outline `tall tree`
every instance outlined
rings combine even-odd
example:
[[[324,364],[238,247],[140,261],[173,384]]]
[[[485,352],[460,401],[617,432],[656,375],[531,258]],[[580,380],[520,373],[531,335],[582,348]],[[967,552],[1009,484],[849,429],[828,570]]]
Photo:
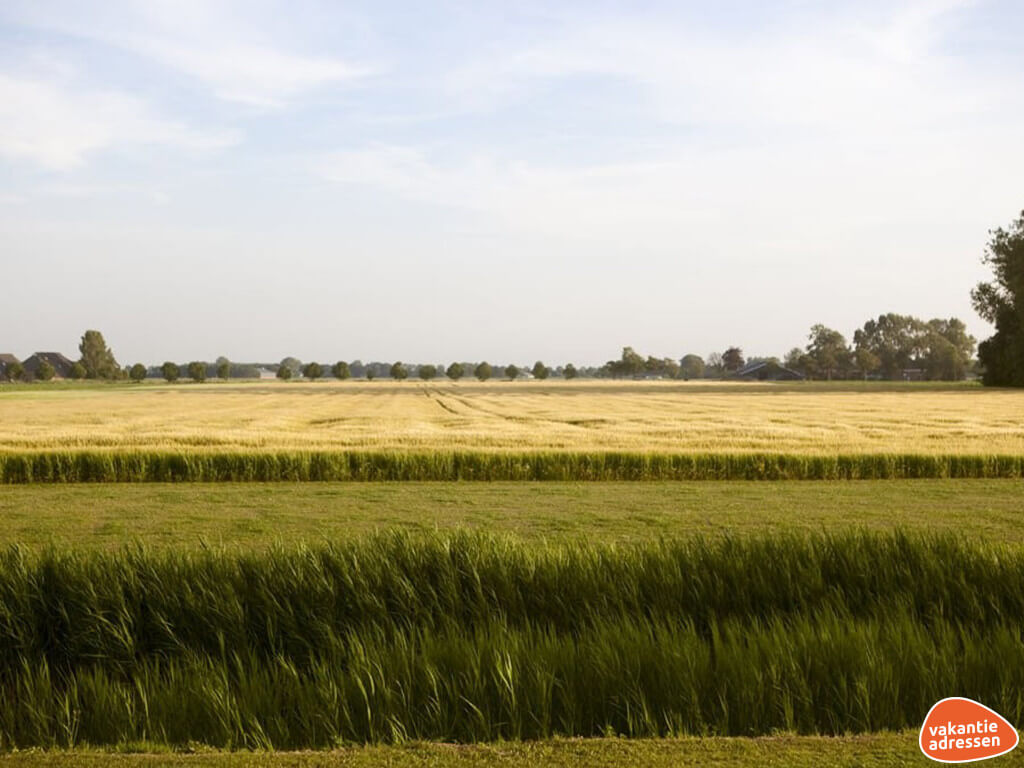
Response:
[[[820,324],[816,324],[810,329],[807,353],[813,360],[817,369],[824,373],[827,379],[831,380],[836,372],[848,366],[851,354],[845,338],[840,332]]]
[[[519,377],[520,371],[519,367],[513,364],[509,364],[504,370],[505,376],[510,380],[514,380]]]
[[[493,375],[493,368],[488,362],[484,361],[475,366],[474,375],[478,380],[483,381],[490,379]]]
[[[888,313],[879,316],[876,320],[868,320],[863,327],[854,332],[854,342],[856,349],[865,348],[878,358],[881,375],[887,379],[901,379],[905,369],[915,367],[921,350],[924,324],[918,318]]]
[[[563,369],[563,377],[568,380],[574,379],[578,377],[578,371],[574,364],[568,362]]]
[[[204,382],[206,378],[206,364],[199,361],[193,361],[188,364],[187,369],[188,376],[195,382],[198,383]]]
[[[980,283],[970,292],[974,307],[981,317],[995,326],[995,334],[981,343],[978,348],[979,361],[983,369],[982,380],[985,385],[1024,387],[1024,210],[1019,218],[1011,223],[1007,229],[999,228],[990,232],[990,238],[982,261],[992,269],[993,279],[989,282]]]
[[[721,354],[721,359],[722,365],[725,371],[730,373],[734,373],[743,367],[745,361],[741,349],[737,347],[731,347]]]
[[[685,380],[703,378],[705,370],[705,365],[704,361],[699,355],[693,354],[686,354],[680,361],[680,376]]]
[[[350,378],[351,372],[350,366],[347,362],[339,361],[332,366],[332,375],[339,380],[345,380]]]
[[[404,365],[399,361],[396,361],[390,368],[390,374],[391,378],[400,381],[405,380],[408,376],[408,371]]]
[[[216,363],[216,374],[219,379],[226,380],[230,377],[231,369],[231,365],[229,359],[223,356],[217,358]]]
[[[532,367],[531,372],[535,379],[544,380],[548,378],[550,371],[548,367],[543,362],[538,360]]]
[[[112,352],[108,347],[101,332],[96,330],[86,330],[82,337],[79,348],[81,356],[81,362],[86,371],[86,377],[93,379],[99,378],[110,379],[119,378],[120,368]]]

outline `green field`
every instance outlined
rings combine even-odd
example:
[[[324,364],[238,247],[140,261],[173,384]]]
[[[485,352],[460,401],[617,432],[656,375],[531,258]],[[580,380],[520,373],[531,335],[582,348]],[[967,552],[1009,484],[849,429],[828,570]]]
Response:
[[[0,748],[114,746],[144,742],[250,749],[328,748],[347,743],[399,743],[423,740],[464,743],[614,735],[637,738],[695,735],[758,736],[782,732],[834,735],[914,728],[933,702],[953,692],[986,702],[1014,722],[1024,717],[1024,654],[1019,617],[1024,611],[1024,548],[948,537],[901,534],[782,535],[619,544],[543,544],[481,534],[390,534],[337,544],[241,552],[201,550],[5,551],[0,563]]]
[[[432,531],[462,527],[505,532],[528,538],[578,538],[629,541],[661,537],[798,531],[815,532],[853,528],[918,530],[956,533],[995,541],[1024,542],[1024,483],[1012,480],[893,480],[844,482],[475,483],[61,484],[0,486],[0,545],[72,544],[77,547],[118,548],[128,541],[141,540],[152,546],[197,546],[201,541],[213,546],[262,547],[272,543],[336,541],[379,530]]]

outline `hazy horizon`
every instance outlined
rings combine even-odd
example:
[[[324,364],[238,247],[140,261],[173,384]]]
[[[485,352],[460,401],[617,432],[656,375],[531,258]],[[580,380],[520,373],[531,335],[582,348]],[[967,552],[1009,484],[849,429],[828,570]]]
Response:
[[[645,3],[490,3],[174,2],[115,0],[98,5],[9,0],[0,6],[0,352],[56,351],[73,356],[85,328],[101,329],[121,363],[204,360],[402,360],[413,363],[465,360],[601,364],[627,345],[658,357],[706,354],[737,344],[749,355],[783,355],[820,322],[846,334],[883,312],[962,319],[979,341],[992,332],[970,307],[969,289],[989,274],[980,261],[989,229],[1006,225],[1022,211],[1024,52],[1018,42],[1024,6],[1007,1],[846,2],[829,8],[803,2]]]

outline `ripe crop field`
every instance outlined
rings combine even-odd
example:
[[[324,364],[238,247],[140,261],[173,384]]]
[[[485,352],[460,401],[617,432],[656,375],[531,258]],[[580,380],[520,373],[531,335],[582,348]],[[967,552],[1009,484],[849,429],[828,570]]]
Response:
[[[1024,454],[1024,396],[1015,391],[985,390],[976,386],[863,383],[809,384],[739,384],[668,382],[445,383],[335,382],[311,383],[220,383],[96,388],[0,387],[0,451],[108,449],[112,450],[257,451],[294,450],[659,452],[664,453],[770,453],[804,455],[868,454]]]

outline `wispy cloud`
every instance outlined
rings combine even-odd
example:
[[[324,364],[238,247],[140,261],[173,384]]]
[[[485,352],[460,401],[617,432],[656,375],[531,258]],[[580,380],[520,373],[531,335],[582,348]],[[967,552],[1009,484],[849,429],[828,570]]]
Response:
[[[196,79],[220,99],[268,108],[279,108],[306,93],[321,87],[358,80],[373,71],[370,67],[351,63],[334,55],[289,51],[274,40],[273,15],[261,25],[253,23],[258,8],[252,3],[218,2],[111,0],[100,7],[94,6],[84,9],[78,4],[55,3],[46,5],[14,3],[11,14],[19,23],[124,50]]]
[[[92,154],[106,149],[128,145],[162,145],[190,149],[213,149],[228,145],[235,140],[228,134],[199,131],[176,121],[160,117],[143,101],[135,97],[114,91],[82,89],[71,85],[0,74],[0,155],[17,160],[26,160],[52,170],[67,170],[80,165]]]

